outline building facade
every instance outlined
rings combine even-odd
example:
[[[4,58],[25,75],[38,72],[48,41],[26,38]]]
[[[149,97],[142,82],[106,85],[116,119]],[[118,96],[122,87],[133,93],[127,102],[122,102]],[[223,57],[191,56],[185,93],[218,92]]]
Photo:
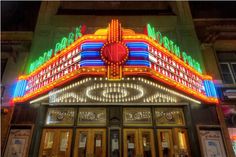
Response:
[[[138,15],[134,16],[125,15],[117,16],[115,11],[122,4],[114,2],[107,5],[103,3],[42,2],[28,61],[23,68],[24,74],[19,76],[14,94],[13,101],[15,105],[10,127],[8,140],[5,147],[4,156],[8,157],[15,153],[24,156],[41,157],[66,156],[84,156],[136,157],[140,156],[151,157],[191,156],[195,157],[202,156],[233,156],[231,146],[224,131],[225,128],[215,89],[212,76],[206,75],[206,70],[194,27],[188,3],[184,2],[165,3],[161,2],[153,2],[154,9],[158,11],[153,15],[144,14],[150,7],[140,4],[123,6],[135,11]],[[81,15],[95,9],[96,15]],[[111,11],[111,16],[101,15]],[[18,147],[24,145],[23,151]]]
[[[193,2],[191,9],[196,32],[201,45],[202,52],[206,70],[208,74],[212,76],[214,80],[219,98],[220,108],[219,112],[225,117],[222,120],[222,125],[225,125],[224,133],[228,136],[229,143],[232,143],[231,147],[234,149],[234,153],[231,154],[236,154],[235,148],[236,125],[235,121],[236,115],[236,101],[235,97],[236,93],[235,88],[235,63],[236,59],[235,57],[236,53],[235,52],[236,48],[235,46],[236,40],[235,31],[236,25],[235,16],[232,12],[235,7],[235,3],[222,3],[220,2],[212,4],[210,8],[208,7],[209,3],[197,4]],[[203,14],[207,12],[209,14]]]

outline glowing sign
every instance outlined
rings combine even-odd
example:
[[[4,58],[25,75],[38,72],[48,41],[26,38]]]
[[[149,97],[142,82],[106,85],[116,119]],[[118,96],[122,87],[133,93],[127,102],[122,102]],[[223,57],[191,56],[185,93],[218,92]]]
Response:
[[[191,89],[200,93],[205,94],[203,83],[202,81],[203,81],[200,77],[193,73],[177,62],[173,59],[169,57],[162,52],[157,50],[157,49],[150,47],[149,48],[149,55],[150,63],[151,61],[150,67],[156,71],[171,79],[177,83],[179,83]]]
[[[51,49],[44,53],[42,57],[41,55],[37,60],[30,64],[30,67],[28,73],[30,73],[32,72],[40,66],[50,59],[53,55],[55,56],[56,54],[64,49],[68,46],[72,44],[77,38],[81,37],[85,30],[85,26],[78,26],[80,27],[76,27],[75,32],[73,32],[69,33],[68,38],[67,37],[63,37],[61,41],[57,43],[56,43],[54,51],[54,54],[53,53],[53,49]]]
[[[142,34],[135,34],[132,30],[122,29],[117,20],[116,20],[106,29],[98,30],[95,34],[82,36],[74,41],[71,33],[68,39],[62,39],[62,41],[56,45],[54,52],[58,54],[39,67],[28,75],[20,78],[14,96],[14,102],[22,102],[27,101],[41,94],[45,94],[56,87],[58,87],[80,76],[95,76],[106,77],[110,80],[120,80],[124,76],[147,76],[164,83],[178,90],[202,101],[208,103],[216,103],[218,102],[212,78],[206,75],[203,75],[179,58],[179,49],[176,45],[170,46],[176,49],[175,54],[166,48],[168,45],[164,44],[163,47],[160,43],[153,40],[146,35]],[[157,39],[165,42],[166,38],[158,39],[161,35],[158,32],[159,36]],[[64,49],[65,45],[69,47]],[[181,52],[181,56],[185,55]],[[24,92],[20,92],[23,88]],[[69,43],[72,45],[67,45]]]
[[[79,55],[80,51],[81,50],[77,47],[76,47],[63,56],[59,58],[54,62],[45,68],[35,75],[32,76],[28,78],[28,83],[26,87],[26,93],[29,93],[34,91],[44,86],[45,86],[67,74],[70,73],[79,68],[79,64],[78,63],[80,60],[81,56]]]
[[[153,27],[149,24],[147,24],[147,35],[153,39],[157,41],[158,41],[159,44],[164,46],[166,49],[174,54],[178,57],[182,59],[183,59],[183,61],[192,67],[200,73],[202,73],[202,71],[199,63],[190,56],[185,52],[181,52],[179,46],[177,45],[171,40],[167,37],[165,36],[163,37],[160,31],[158,31],[156,32],[154,27]]]

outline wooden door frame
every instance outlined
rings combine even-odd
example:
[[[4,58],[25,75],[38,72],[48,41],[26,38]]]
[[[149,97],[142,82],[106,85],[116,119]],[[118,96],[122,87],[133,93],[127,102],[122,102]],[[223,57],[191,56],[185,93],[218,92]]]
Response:
[[[42,134],[40,142],[39,155],[37,156],[41,157],[42,155],[43,148],[45,139],[46,132],[49,131],[55,131],[55,136],[54,134],[53,140],[56,141],[56,146],[55,147],[53,143],[52,151],[58,152],[56,151],[58,151],[59,143],[60,142],[59,139],[61,138],[57,138],[60,134],[58,134],[62,131],[69,131],[70,133],[68,144],[68,150],[66,150],[70,153],[68,153],[68,157],[70,157],[71,153],[71,151],[70,146],[71,148],[72,135],[73,131],[72,128],[45,128],[42,130]],[[55,139],[56,137],[56,140]]]
[[[123,128],[123,152],[124,157],[128,156],[127,155],[128,148],[126,146],[127,140],[126,136],[127,138],[127,132],[134,132],[135,136],[136,136],[135,139],[135,145],[136,145],[135,149],[136,155],[137,157],[142,156],[143,156],[143,149],[142,142],[143,144],[142,137],[142,132],[149,132],[151,137],[150,136],[151,150],[152,156],[155,157],[156,155],[156,150],[155,152],[156,147],[155,146],[154,133],[154,129],[152,128]]]
[[[91,140],[89,140],[90,138],[90,129],[88,128],[76,128],[76,132],[75,135],[76,133],[75,137],[75,141],[73,146],[74,150],[73,152],[73,156],[77,156],[78,154],[78,150],[76,153],[76,148],[78,148],[79,142],[79,137],[80,137],[79,133],[84,131],[85,133],[87,131],[88,132],[87,137],[88,135],[87,140],[88,144],[87,142],[88,147],[86,151],[86,155],[88,153],[89,155],[90,151],[90,147],[91,143],[90,145]]]
[[[89,156],[93,154],[94,150],[94,135],[96,131],[101,132],[102,132],[102,150],[104,151],[103,153],[103,157],[106,157],[107,152],[106,149],[106,145],[107,147],[106,142],[107,142],[106,137],[107,131],[106,133],[106,128],[86,128],[82,127],[84,128],[76,128],[76,133],[75,140],[76,138],[75,142],[73,146],[74,150],[73,156],[77,156],[78,154],[78,152],[76,153],[75,154],[76,150],[75,148],[78,147],[78,143],[76,143],[80,140],[77,138],[81,137],[79,136],[79,132],[83,131],[88,132],[88,139],[87,137],[88,144],[87,142],[88,147],[86,151],[86,155],[88,153]]]
[[[61,139],[59,135],[61,135],[61,132],[68,131],[69,131],[69,139],[67,145],[67,151],[66,155],[68,155],[68,157],[70,157],[71,153],[71,148],[72,138],[73,130],[71,129],[67,129],[63,128],[65,129],[58,129],[59,131],[58,132],[59,136],[58,134],[59,138],[60,139]],[[59,148],[60,142],[60,140],[57,146],[57,153],[59,151],[58,146]]]
[[[171,129],[174,131],[172,131],[174,140],[174,145],[175,143],[178,147],[179,150],[179,145],[177,132],[180,130],[183,131],[185,136],[186,144],[188,155],[190,157],[192,156],[191,153],[189,141],[188,132],[186,128],[175,127]]]
[[[96,132],[102,132],[102,136],[103,134],[102,139],[102,149],[104,152],[102,157],[106,157],[106,152],[107,154],[106,148],[107,144],[106,143],[106,133],[107,135],[106,130],[105,128],[94,128],[92,129],[91,130],[92,136],[92,140],[90,141],[94,142],[94,136]],[[91,151],[92,155],[94,151],[94,147],[95,143],[91,143],[93,144],[93,149]]]
[[[155,147],[156,149],[155,145],[154,138],[154,129],[149,128],[151,129],[145,128],[140,128],[139,131],[139,135],[140,133],[139,138],[141,138],[139,141],[142,141],[142,142],[140,142],[140,148],[141,152],[140,155],[141,153],[143,157],[143,148],[142,143],[144,142],[142,140],[142,132],[149,132],[151,137],[150,138],[151,149],[152,157],[155,157],[156,155]]]
[[[138,157],[139,153],[140,155],[139,151],[140,147],[139,146],[138,135],[139,137],[138,133],[138,129],[124,128],[123,129],[123,153],[124,157],[128,157],[127,152],[128,152],[128,148],[126,147],[127,143],[127,139],[126,138],[128,134],[126,133],[129,132],[134,132],[135,136],[135,141],[134,141],[135,143],[135,147],[136,145],[135,149],[135,153],[137,157]]]
[[[169,138],[170,142],[170,145],[169,143],[170,147],[170,152],[172,157],[174,154],[174,143],[173,139],[172,130],[171,128],[166,128],[164,129],[157,129],[157,135],[158,147],[157,151],[158,149],[158,156],[160,157],[164,157],[160,155],[162,149],[161,144],[160,133],[161,131],[165,131],[169,133],[170,140]]]
[[[56,133],[57,130],[52,128],[46,128],[48,129],[43,129],[42,132],[42,134],[40,142],[39,155],[37,156],[41,157],[42,155],[45,138],[46,134],[46,132],[53,130],[51,131],[55,132],[54,136],[53,137],[53,141],[55,139]],[[55,147],[53,143],[52,150],[56,149],[53,147]]]

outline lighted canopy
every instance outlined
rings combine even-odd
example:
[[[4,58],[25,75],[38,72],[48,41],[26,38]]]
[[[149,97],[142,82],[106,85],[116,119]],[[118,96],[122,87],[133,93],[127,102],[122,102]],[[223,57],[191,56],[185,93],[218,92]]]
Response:
[[[97,76],[108,79],[108,81],[121,81],[123,78],[133,76],[143,76],[151,78],[160,82],[173,89],[205,103],[218,103],[214,85],[210,76],[202,75],[200,66],[198,62],[184,52],[180,52],[179,47],[166,37],[162,37],[161,33],[156,31],[148,24],[146,34],[138,34],[131,30],[122,28],[118,20],[112,20],[107,29],[99,29],[93,34],[82,35],[81,27],[76,28],[76,31],[69,34],[68,38],[64,38],[56,45],[54,51],[52,48],[40,58],[30,65],[29,74],[19,77],[13,100],[15,103],[28,101],[42,94],[46,94],[55,88],[63,85],[76,78],[83,76]]]

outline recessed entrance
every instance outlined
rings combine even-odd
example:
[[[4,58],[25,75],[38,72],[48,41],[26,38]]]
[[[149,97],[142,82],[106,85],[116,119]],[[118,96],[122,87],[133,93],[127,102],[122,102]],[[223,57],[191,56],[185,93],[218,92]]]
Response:
[[[41,143],[39,153],[39,157],[123,157],[154,157],[157,155],[160,157],[172,157],[175,155],[179,155],[190,156],[190,152],[188,140],[187,130],[190,130],[186,126],[183,107],[165,107],[122,107],[122,109],[119,107],[68,107],[49,107],[47,113],[41,139]]]
[[[189,156],[189,151],[188,146],[189,148],[187,132],[186,129],[178,128],[174,128],[172,129],[158,129],[157,131],[157,135],[158,147],[159,157],[172,157],[177,154],[180,155],[185,156]]]

